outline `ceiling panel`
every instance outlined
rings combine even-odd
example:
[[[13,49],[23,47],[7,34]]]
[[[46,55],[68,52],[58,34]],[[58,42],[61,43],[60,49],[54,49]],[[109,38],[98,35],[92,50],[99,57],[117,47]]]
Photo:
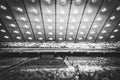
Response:
[[[79,35],[80,33],[80,35],[77,36],[78,40],[80,36],[82,39],[82,41],[86,40],[87,34],[88,36],[89,29],[90,29],[95,17],[96,17],[96,15],[98,11],[100,6],[101,6],[102,0],[94,1],[96,0],[89,0],[87,4],[82,18],[80,26],[78,33]],[[91,40],[95,37],[91,37],[91,36],[87,38],[87,40]],[[81,35],[81,33],[82,31],[83,33],[83,35]],[[93,35],[95,33],[94,31]]]
[[[26,8],[23,1],[21,0],[7,0],[7,2],[10,8],[13,13],[13,15],[14,15],[17,22],[19,26],[19,28],[20,28],[26,42],[27,41],[31,41],[36,40],[34,34],[31,23],[29,19],[28,15],[26,11]]]
[[[66,40],[67,29],[69,18],[70,11],[71,5],[71,0],[57,0],[56,3],[56,35],[57,41],[62,41]]]
[[[55,40],[55,0],[41,0],[40,4],[41,4],[42,13],[44,25],[45,32],[46,38],[47,41],[51,41]]]
[[[21,32],[17,24],[15,19],[14,18],[14,17],[11,12],[8,6],[5,1],[6,0],[1,0],[0,3],[4,6],[0,6],[2,7],[6,9],[7,10],[0,10],[1,18],[1,22],[3,22],[4,28],[5,28],[7,29],[3,29],[1,32],[5,33],[9,33],[10,36],[6,37],[8,36],[4,37],[5,38],[9,39],[10,38],[14,41],[23,41],[24,40],[22,36]],[[8,13],[9,13],[9,14],[8,15]],[[4,31],[3,32],[3,30],[4,30]]]
[[[84,1],[78,0],[79,1],[75,0],[72,0],[71,10],[70,11],[69,20],[67,34],[67,40],[70,41],[69,39],[72,39],[72,41],[76,41],[76,37],[78,33],[79,29],[79,26],[81,22],[81,20],[83,16],[82,16],[84,12],[86,4],[87,4],[87,0],[82,0]]]
[[[98,35],[102,28],[103,26],[104,28],[104,25],[109,17],[113,11],[113,10],[117,4],[119,0],[114,0],[116,1],[112,0],[104,0],[104,1],[100,9],[99,10],[99,11],[93,23],[88,35],[87,37],[88,41],[90,37],[94,38],[90,40],[93,41],[93,42],[97,40],[96,39]],[[91,31],[95,31],[95,34],[90,34],[90,32],[93,32]]]
[[[12,41],[12,38],[7,30],[5,26],[0,19],[0,33],[1,37],[0,35],[0,41],[4,42],[3,41],[9,42]]]
[[[31,2],[30,0],[26,0],[24,1],[27,12],[30,20],[33,31],[33,33],[35,37],[35,38],[37,41],[41,41],[45,40],[45,37],[44,34],[45,36],[44,31],[43,23],[42,19],[43,19],[41,14],[42,12],[41,13],[41,8],[39,2],[39,0],[36,0],[36,2]]]
[[[116,9],[120,6],[120,2],[115,8],[107,20],[100,32],[97,38],[97,41],[106,41],[107,38],[111,33],[113,30],[115,33],[119,32],[119,29],[115,28],[119,23],[120,21],[120,11],[119,11]],[[106,26],[109,24],[110,24],[110,26]]]
[[[65,41],[70,42],[111,42],[109,41],[115,42],[120,40],[119,34],[120,18],[120,1],[118,0],[0,0],[0,34],[1,42],[6,42],[10,41],[15,42],[23,42],[34,41],[43,42],[50,41],[63,42]]]

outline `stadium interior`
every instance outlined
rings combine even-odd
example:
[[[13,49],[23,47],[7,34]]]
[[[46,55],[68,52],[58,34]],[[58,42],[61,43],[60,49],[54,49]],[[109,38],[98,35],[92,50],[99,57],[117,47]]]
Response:
[[[0,80],[120,80],[120,0],[0,0]]]

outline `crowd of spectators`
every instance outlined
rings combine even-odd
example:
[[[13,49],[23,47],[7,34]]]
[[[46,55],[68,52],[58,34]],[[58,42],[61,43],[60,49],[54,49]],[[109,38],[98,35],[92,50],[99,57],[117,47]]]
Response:
[[[95,70],[103,70],[103,68],[107,68],[105,69],[109,70],[116,67],[116,68],[119,67],[120,63],[119,64],[120,60],[120,59],[115,57],[66,57],[65,60],[69,65],[70,63],[70,66],[76,67],[76,66],[80,67],[78,68],[84,71],[87,70],[93,71],[92,70],[94,71]]]
[[[5,48],[9,47],[10,49],[10,47],[15,48],[70,48],[75,49],[73,48],[78,49],[115,49],[120,47],[120,44],[116,43],[106,43],[108,42],[104,43],[89,43],[79,42],[79,43],[65,42],[58,43],[52,42],[41,43],[37,42],[7,42],[9,43],[5,42],[1,44],[0,47]]]
[[[10,72],[0,79],[3,80],[120,80],[120,70],[108,70],[110,71],[106,70],[102,71],[88,72],[82,72],[78,70],[73,71],[75,72],[69,70],[69,71],[64,70],[66,69],[62,70],[58,70],[60,69],[54,70],[46,70],[42,69],[44,70],[33,71],[35,70],[29,71],[23,71],[15,70]]]
[[[43,59],[41,58],[42,59],[38,58],[34,58],[32,63],[31,61],[24,65],[22,65],[18,68],[10,71],[5,75],[6,76],[0,77],[0,80],[120,80],[120,69],[118,68],[112,69],[108,69],[104,67],[108,61],[114,62],[112,60],[112,59],[116,59],[114,58],[111,59],[111,57],[106,58],[102,57],[67,57],[63,60],[66,61],[70,64],[68,67],[64,68],[56,68],[58,67],[50,68],[41,67],[43,68],[37,68],[42,65],[40,61],[41,60]],[[46,65],[51,65],[47,63],[49,62],[41,62],[44,63],[44,67]],[[29,66],[29,68],[25,66],[29,65],[27,64],[31,64],[32,67],[30,68]],[[33,66],[34,65],[36,64],[37,67]],[[110,62],[109,65],[111,65]],[[26,67],[24,68],[22,66]],[[50,61],[49,59],[48,61]],[[117,59],[116,61],[118,61]]]

